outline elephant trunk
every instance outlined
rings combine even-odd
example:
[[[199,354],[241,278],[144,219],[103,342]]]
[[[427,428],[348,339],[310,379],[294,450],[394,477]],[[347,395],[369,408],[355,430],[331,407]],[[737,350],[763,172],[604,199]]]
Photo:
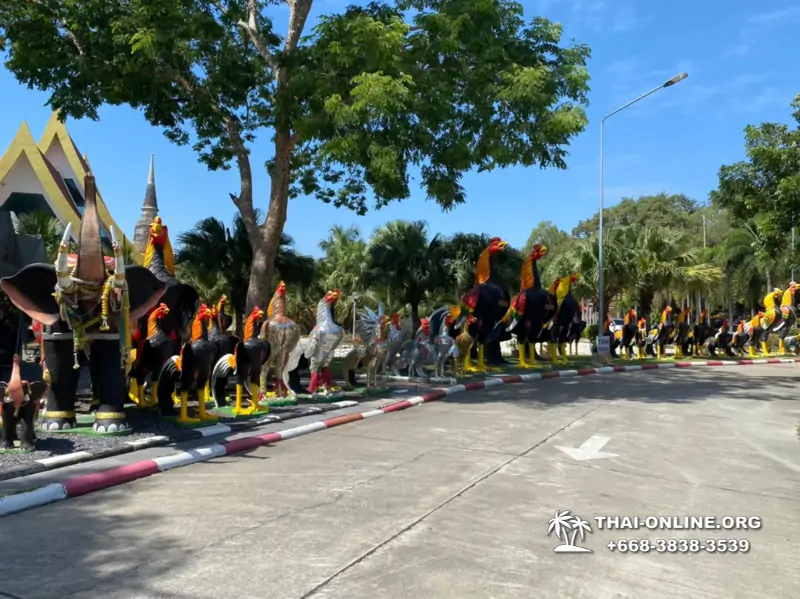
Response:
[[[94,177],[90,172],[84,179],[85,197],[84,210],[81,223],[77,261],[74,273],[74,277],[82,281],[97,284],[102,283],[105,279],[105,268],[100,231],[100,224],[96,201],[96,186]]]

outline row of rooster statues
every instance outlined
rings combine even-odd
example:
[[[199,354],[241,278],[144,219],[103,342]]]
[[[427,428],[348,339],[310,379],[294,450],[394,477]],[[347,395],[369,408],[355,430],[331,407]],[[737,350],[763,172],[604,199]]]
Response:
[[[79,371],[85,367],[91,376],[95,433],[113,434],[130,430],[124,406],[131,400],[142,408],[158,408],[161,415],[189,425],[219,418],[207,410],[210,403],[234,416],[251,414],[262,409],[258,403],[266,396],[288,397],[300,390],[299,370],[307,368],[311,379],[305,390],[312,395],[337,393],[330,364],[346,333],[333,314],[342,294],[333,288],[317,304],[315,325],[306,337],[286,312],[286,284],[279,282],[266,310],[256,307],[246,317],[241,338],[228,332],[234,319],[226,313],[224,296],[213,306],[201,303],[197,291],[175,278],[174,259],[167,228],[158,216],[150,226],[143,266],[126,264],[114,229],[110,231],[114,258],[103,255],[93,176],[85,177],[86,196],[77,254],[69,254],[71,227],[67,225],[55,264],[33,264],[0,281],[0,286],[17,308],[31,319],[41,353],[43,383],[22,381],[17,355],[10,380],[2,385],[4,425],[0,450],[14,445],[18,422],[22,449],[31,449],[35,439],[33,423],[40,415],[44,431],[69,431],[77,426],[76,406]],[[580,304],[570,291],[580,277],[576,272],[555,279],[547,288],[542,283],[538,264],[547,254],[547,247],[536,243],[522,264],[520,290],[513,298],[498,276],[496,257],[510,246],[495,237],[477,259],[474,284],[457,305],[445,305],[421,320],[415,331],[402,322],[399,314],[365,308],[353,317],[359,343],[344,356],[345,387],[354,387],[356,369],[365,368],[367,388],[377,387],[379,375],[427,377],[426,368],[439,377],[489,371],[503,362],[499,341],[516,338],[521,368],[538,368],[544,352],[536,344],[547,344],[550,362],[567,363],[567,347],[578,343],[587,324],[580,320]],[[796,318],[794,295],[797,285],[793,282],[785,292],[776,289],[765,302],[765,312],[731,332],[726,322],[713,335],[705,317],[692,329],[686,309],[673,321],[671,308],[666,309],[658,326],[648,332],[632,310],[619,331],[610,319],[602,332],[610,336],[613,355],[619,347],[631,357],[635,347],[640,355],[663,356],[666,344],[675,344],[678,355],[705,348],[713,355],[716,351],[741,352],[747,343],[751,356],[773,331],[783,340]],[[189,392],[197,393],[197,413],[189,416]],[[233,407],[228,405],[229,380],[235,384]],[[46,396],[45,409],[39,416],[39,398]],[[276,382],[267,393],[271,372]]]
[[[617,358],[617,352],[622,352],[625,358],[667,357],[666,346],[673,345],[675,358],[706,355],[714,357],[720,352],[732,357],[741,356],[753,358],[772,355],[770,344],[770,334],[777,338],[777,352],[780,356],[795,353],[800,349],[800,335],[790,334],[796,325],[800,302],[797,292],[800,287],[797,282],[791,281],[785,289],[773,288],[762,300],[763,310],[757,312],[749,319],[741,319],[734,325],[725,317],[712,324],[707,311],[703,309],[695,320],[691,309],[688,305],[677,311],[668,304],[661,313],[658,324],[649,330],[644,318],[637,319],[636,309],[631,309],[626,313],[622,325],[618,327],[610,318],[606,320],[603,332],[608,337],[611,356]]]

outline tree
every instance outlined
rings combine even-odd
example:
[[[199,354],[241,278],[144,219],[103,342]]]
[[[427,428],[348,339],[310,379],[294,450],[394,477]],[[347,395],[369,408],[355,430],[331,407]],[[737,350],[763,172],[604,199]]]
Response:
[[[634,300],[640,316],[650,319],[656,297],[660,295],[668,302],[670,292],[688,292],[706,291],[721,278],[721,271],[716,267],[702,261],[702,249],[697,246],[691,247],[684,232],[676,229],[652,229],[648,227],[631,226],[624,231],[623,245],[625,253],[630,256],[627,290],[630,299]]]
[[[290,197],[301,193],[364,213],[370,189],[378,207],[410,196],[409,168],[420,167],[422,189],[446,210],[467,199],[460,181],[464,172],[516,165],[565,168],[566,146],[586,125],[588,47],[561,44],[562,27],[540,17],[525,23],[521,4],[507,0],[399,0],[393,5],[374,2],[364,7],[350,7],[342,14],[321,17],[311,34],[302,37],[313,0],[289,0],[288,34],[282,40],[263,11],[271,0],[151,0],[53,0],[45,2],[6,2],[0,5],[0,42],[7,53],[6,66],[21,83],[50,92],[49,104],[65,117],[97,119],[97,108],[105,103],[141,109],[146,119],[178,144],[190,144],[210,170],[237,167],[241,186],[231,198],[240,212],[254,254],[247,298],[248,306],[267,300]],[[259,225],[253,207],[252,167],[248,148],[262,129],[272,130],[273,158],[266,164],[272,180],[266,220]],[[405,23],[405,12],[413,14],[412,24]]]
[[[549,221],[541,221],[533,228],[523,249],[523,253],[528,254],[536,243],[547,246],[549,251],[557,250],[570,243],[571,239],[569,234],[558,227]]]
[[[232,231],[220,220],[210,217],[197,222],[193,228],[178,235],[177,240],[179,247],[176,253],[176,262],[189,282],[197,284],[199,291],[219,293],[220,288],[224,290],[234,311],[237,333],[241,334],[244,317],[247,313],[246,302],[253,252],[248,240],[243,218],[238,214],[234,217]],[[280,243],[277,264],[279,272],[287,285],[308,286],[314,277],[314,262],[312,258],[297,254],[292,248],[294,242],[290,236],[283,234]],[[205,301],[215,301],[219,298],[205,297]],[[257,222],[264,218],[257,212]],[[261,303],[260,307],[265,308],[267,304]]]
[[[617,204],[604,210],[604,228],[614,228],[635,225],[657,229],[669,227],[684,231],[690,231],[701,234],[700,221],[696,217],[700,208],[699,204],[694,200],[682,194],[668,194],[664,192],[655,195],[641,196],[637,199],[629,198],[624,198]],[[571,233],[575,237],[588,237],[597,234],[599,226],[599,213],[595,213],[592,218],[580,221]]]
[[[384,285],[390,289],[393,295],[403,303],[409,305],[415,331],[420,323],[419,306],[428,294],[443,286],[447,277],[444,248],[442,241],[437,235],[429,239],[426,223],[420,221],[410,222],[398,220],[388,223],[377,230],[371,240],[368,251],[369,257],[368,268],[365,279],[366,284]]]
[[[763,242],[763,259],[784,249],[786,238],[800,215],[800,128],[778,123],[763,123],[758,126],[748,125],[745,129],[746,160],[721,167],[718,174],[719,186],[710,196],[714,204],[729,211],[734,220],[751,222],[758,236]],[[792,103],[794,117],[800,125],[800,95]]]
[[[480,255],[490,244],[493,236],[486,234],[456,233],[446,240],[443,248],[449,273],[449,279],[448,286],[454,288],[455,294],[454,299],[459,303],[462,295],[474,286],[476,264]],[[521,269],[523,258],[519,251],[510,247],[495,256],[498,277],[510,292],[516,291],[519,287]]]
[[[48,212],[41,210],[31,212],[16,214],[17,221],[15,228],[17,234],[23,234],[41,237],[49,261],[53,262],[56,260],[63,234],[64,229],[58,219]]]

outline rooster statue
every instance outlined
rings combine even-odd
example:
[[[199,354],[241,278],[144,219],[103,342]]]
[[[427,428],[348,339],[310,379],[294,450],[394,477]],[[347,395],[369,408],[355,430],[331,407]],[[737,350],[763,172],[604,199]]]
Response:
[[[553,346],[550,354],[552,363],[560,362],[565,365],[568,361],[566,349],[567,339],[571,324],[579,311],[579,304],[571,291],[573,285],[578,282],[580,276],[576,273],[572,273],[561,279],[555,293],[558,305],[556,313],[553,317],[550,332],[549,344]]]
[[[672,307],[668,304],[662,312],[659,325],[655,331],[651,332],[650,338],[651,346],[655,346],[655,356],[658,360],[666,356],[666,345],[671,342],[675,328],[672,318]]]
[[[327,395],[332,391],[336,391],[329,366],[335,351],[344,337],[346,331],[335,321],[334,312],[337,301],[341,298],[341,292],[335,289],[330,291],[318,302],[316,312],[316,323],[308,337],[300,340],[295,348],[291,353],[285,371],[290,372],[296,369],[299,363],[301,355],[309,361],[309,368],[311,379],[307,391],[315,397],[321,388],[323,395]]]
[[[260,337],[259,333],[265,314],[257,305],[245,321],[243,329],[243,340],[237,343],[232,354],[226,354],[219,358],[212,373],[211,386],[214,402],[217,407],[223,407],[228,404],[225,395],[229,376],[233,374],[236,378],[235,403],[232,412],[235,416],[252,414],[260,409],[258,404],[260,396],[259,389],[259,380],[262,367],[268,359],[270,354],[270,345]],[[249,384],[250,405],[246,408],[242,407],[244,387]]]
[[[734,351],[732,347],[733,336],[730,330],[729,320],[723,319],[718,330],[705,344],[706,351],[710,357],[716,357],[718,350],[723,351],[730,357],[734,357]]]
[[[743,351],[744,345],[747,344],[748,354],[750,358],[757,358],[757,350],[760,342],[764,348],[766,344],[762,339],[765,335],[765,322],[766,314],[763,312],[758,312],[750,321],[744,324],[742,332],[737,337],[737,350],[739,347]]]
[[[675,358],[683,358],[690,352],[691,344],[690,334],[692,330],[690,322],[691,314],[691,308],[688,306],[684,306],[677,318],[674,338]]]
[[[768,340],[770,333],[777,330],[780,326],[783,320],[782,311],[778,308],[782,302],[783,290],[775,287],[771,292],[766,295],[763,302],[765,308],[761,322],[762,328],[762,332],[760,338],[760,347],[763,355],[768,357],[770,353]]]
[[[387,351],[384,365],[381,370],[385,373],[391,372],[394,376],[399,377],[398,358],[406,340],[407,334],[400,321],[400,315],[396,312],[391,315],[387,333]]]
[[[150,312],[147,318],[146,337],[142,338],[141,330],[134,330],[133,337],[135,355],[130,373],[130,399],[141,407],[153,407],[158,405],[158,381],[162,368],[169,358],[177,353],[180,347],[177,343],[177,332],[169,329],[168,319],[170,311],[166,303],[161,303]],[[150,394],[150,401],[145,401],[145,379],[149,376],[151,381]]]
[[[460,333],[456,336],[455,341],[456,350],[453,355],[454,362],[453,369],[453,375],[457,378],[466,376],[469,371],[470,358],[472,347],[474,346],[475,340],[473,333],[477,328],[477,318],[470,315]]]
[[[300,327],[287,315],[286,300],[286,286],[284,282],[280,281],[274,293],[267,310],[267,319],[262,326],[261,337],[268,340],[271,353],[269,360],[262,371],[261,386],[266,391],[268,374],[271,366],[275,371],[275,395],[279,397],[294,396],[294,392],[289,385],[289,372],[286,368],[290,356],[297,346],[301,337]]]
[[[711,333],[711,328],[708,322],[708,314],[707,310],[703,309],[700,314],[697,324],[694,325],[692,337],[693,353],[694,357],[699,357],[706,348],[708,339]]]
[[[623,321],[621,345],[621,349],[624,357],[630,361],[633,357],[634,349],[637,348],[637,342],[639,331],[637,320],[637,313],[635,309],[631,308],[625,315]]]
[[[455,321],[459,314],[459,306],[451,306],[437,309],[429,318],[429,320],[432,331],[437,331],[433,339],[433,345],[435,350],[434,361],[434,376],[444,378],[444,372],[445,366],[456,354],[458,349],[455,343],[455,339],[449,334]]]
[[[160,301],[167,307],[168,311],[160,324],[162,328],[167,334],[174,333],[175,345],[176,352],[186,340],[182,335],[192,322],[200,303],[199,295],[194,288],[178,281],[175,276],[174,256],[168,233],[168,227],[163,224],[161,217],[157,216],[149,226],[148,238],[144,256],[143,266],[148,269],[160,280],[166,284],[166,290]],[[141,332],[146,333],[146,324],[149,317],[141,319],[145,329]]]
[[[422,318],[418,329],[413,339],[408,345],[406,352],[406,362],[408,365],[408,379],[413,377],[424,378],[428,377],[424,370],[424,366],[434,362],[435,356],[435,349],[431,325],[429,318]]]
[[[782,321],[774,330],[779,338],[779,352],[782,356],[787,354],[786,340],[792,328],[797,322],[798,305],[797,292],[800,287],[797,282],[791,281],[784,292],[780,306]]]
[[[367,387],[371,387],[369,381],[373,364],[375,368],[375,379],[377,376],[377,372],[385,361],[386,341],[383,335],[383,330],[387,320],[383,311],[383,305],[379,303],[377,314],[367,307],[363,312],[355,314],[355,326],[356,334],[362,343],[352,348],[344,358],[343,371],[345,382],[345,388],[353,390],[356,386],[356,371],[359,366],[365,366],[368,370],[367,378],[368,380]],[[380,355],[376,360],[375,351],[380,350]]]
[[[478,329],[476,339],[478,347],[478,362],[475,370],[481,372],[488,372],[484,357],[485,351],[485,345],[497,339],[501,331],[495,326],[501,319],[506,312],[510,302],[510,295],[501,283],[497,274],[496,255],[509,247],[508,243],[497,237],[492,239],[488,246],[480,255],[477,261],[475,275],[475,286],[463,296],[461,303],[461,313],[458,320],[454,326],[455,330],[460,330],[471,313],[478,318]]]
[[[580,310],[575,316],[572,322],[571,322],[567,338],[567,348],[569,353],[574,356],[579,355],[579,344],[588,323],[581,319]]]
[[[183,345],[178,356],[172,356],[162,369],[158,382],[159,388],[166,387],[168,381],[173,385],[178,380],[180,410],[178,418],[178,422],[185,424],[196,424],[203,421],[217,419],[206,412],[207,390],[207,384],[211,376],[217,355],[217,346],[208,338],[208,332],[212,318],[212,310],[202,303],[192,325],[191,340]],[[198,403],[198,415],[196,419],[188,416],[188,396],[190,389],[194,386],[196,390]]]
[[[554,294],[543,288],[537,263],[541,259],[547,255],[547,247],[536,243],[523,263],[521,271],[521,290],[513,299],[506,313],[502,317],[498,326],[506,325],[506,331],[516,334],[517,338],[519,355],[519,367],[524,368],[537,368],[535,345],[539,340],[545,325],[552,319],[557,307],[557,300]],[[526,347],[530,358],[526,361]]]

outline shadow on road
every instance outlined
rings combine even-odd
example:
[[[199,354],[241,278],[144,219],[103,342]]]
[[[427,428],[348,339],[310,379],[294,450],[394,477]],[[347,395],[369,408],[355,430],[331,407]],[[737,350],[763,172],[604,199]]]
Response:
[[[125,513],[124,505],[130,511],[131,501],[123,499],[123,494],[135,493],[135,487],[128,486],[112,489],[103,493],[66,501],[35,512],[27,512],[4,518],[0,522],[3,542],[0,546],[0,559],[6,573],[0,582],[0,598],[25,599],[85,598],[98,596],[129,597],[158,597],[162,599],[199,599],[196,595],[150,590],[147,582],[152,578],[164,578],[169,572],[182,568],[190,558],[182,553],[180,529],[169,536],[164,534],[164,527],[146,505],[138,505],[134,513]],[[198,521],[202,520],[203,506],[198,506]],[[109,594],[99,590],[109,586],[115,590]],[[210,589],[207,598],[219,596]]]
[[[622,400],[631,402],[680,404],[700,402],[712,396],[716,399],[722,398],[773,401],[778,400],[795,400],[800,386],[800,376],[795,369],[784,369],[778,366],[769,366],[775,369],[775,375],[747,374],[747,367],[715,367],[705,370],[693,369],[652,372],[610,374],[539,381],[533,384],[510,384],[480,392],[454,395],[444,400],[451,403],[473,404],[478,403],[512,402],[524,407],[540,409],[571,403],[595,400]]]

